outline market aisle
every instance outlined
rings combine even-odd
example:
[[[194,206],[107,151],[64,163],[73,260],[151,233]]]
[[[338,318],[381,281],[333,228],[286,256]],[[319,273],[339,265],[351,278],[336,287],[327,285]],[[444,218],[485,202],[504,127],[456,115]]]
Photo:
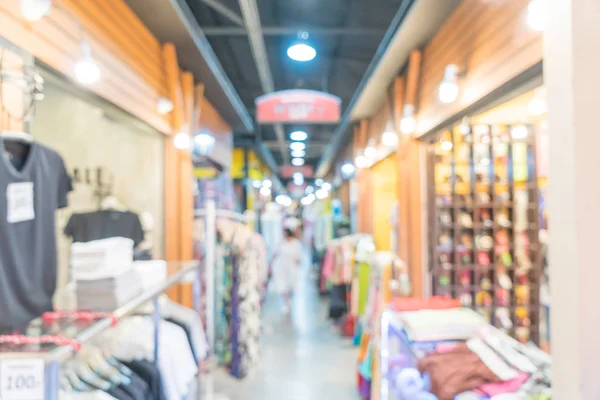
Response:
[[[282,315],[280,302],[276,295],[270,295],[265,306],[264,317],[264,330],[261,368],[246,381],[238,382],[219,373],[216,386],[219,392],[225,394],[232,400],[351,400],[358,399],[355,386],[356,349],[351,346],[351,342],[340,337],[327,319],[327,302],[320,300],[314,283],[310,276],[308,260],[302,270],[302,278],[294,301],[292,315],[287,317]]]

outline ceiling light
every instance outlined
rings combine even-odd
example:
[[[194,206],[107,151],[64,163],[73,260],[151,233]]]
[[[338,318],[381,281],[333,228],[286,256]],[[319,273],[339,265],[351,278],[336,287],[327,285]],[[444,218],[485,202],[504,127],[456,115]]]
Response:
[[[367,168],[369,165],[369,160],[364,155],[360,155],[356,157],[355,162],[357,168],[360,169]]]
[[[190,136],[186,133],[182,132],[180,132],[175,135],[173,143],[176,148],[182,150],[187,150],[189,149],[191,144],[191,140]]]
[[[267,197],[271,195],[271,189],[267,187],[263,186],[260,191],[260,194],[265,197]]]
[[[463,117],[463,118],[460,125],[459,126],[459,132],[464,135],[471,133],[470,120],[468,117]]]
[[[216,141],[214,136],[207,131],[201,131],[200,133],[194,136],[194,152],[201,156],[207,156],[211,154],[214,148]]]
[[[290,149],[296,151],[301,150],[305,150],[306,148],[306,144],[302,142],[293,142],[291,143],[290,144]]]
[[[77,62],[74,70],[76,78],[79,82],[86,85],[90,85],[96,83],[100,79],[101,73],[99,68],[92,56],[91,49],[88,42],[83,39],[81,43],[82,55],[83,55],[82,59]]]
[[[173,102],[169,99],[164,97],[160,97],[157,102],[157,110],[159,114],[164,115],[172,111],[174,106],[173,107]]]
[[[325,199],[327,196],[328,198],[329,193],[328,191],[323,189],[320,189],[316,191],[316,198],[319,199]]]
[[[536,31],[543,31],[545,27],[546,23],[546,9],[547,5],[545,0],[531,0],[528,6],[527,18],[527,22],[530,28]]]
[[[440,145],[440,148],[444,151],[448,151],[452,150],[453,146],[453,144],[452,142],[447,140],[443,140]]]
[[[344,179],[350,179],[354,176],[356,169],[353,163],[347,162],[341,166],[341,172]]]
[[[272,182],[268,179],[267,179],[262,182],[262,187],[269,188],[269,190],[272,186]]]
[[[293,158],[291,162],[292,162],[292,165],[297,166],[303,166],[305,164],[305,160],[302,158]]]
[[[287,53],[288,57],[296,61],[304,62],[312,60],[316,57],[316,50],[311,46],[307,44],[303,43],[299,43],[293,45],[288,48]]]
[[[304,183],[304,176],[300,174],[299,176],[295,176],[293,179],[293,181],[294,185],[299,186],[303,185]]]
[[[322,190],[329,191],[331,190],[332,186],[330,183],[326,182],[324,182],[321,187]]]
[[[290,206],[292,202],[290,197],[286,195],[277,195],[275,199],[276,203],[277,203],[282,206],[287,207],[289,207]]]
[[[308,138],[308,134],[304,131],[298,130],[299,131],[295,131],[290,134],[290,139],[293,141],[303,141],[307,139]]]
[[[393,148],[397,146],[398,142],[398,136],[394,130],[392,128],[391,124],[388,123],[386,129],[382,135],[382,144],[387,147]]]
[[[307,188],[305,190],[306,193],[309,194],[313,193],[314,191],[314,187],[312,186],[307,186]]]
[[[314,194],[310,194],[301,199],[301,201],[302,205],[307,206],[311,204],[315,201],[316,198]]]
[[[513,139],[518,140],[522,140],[527,138],[529,134],[527,127],[523,125],[517,125],[511,129],[511,135]]]
[[[528,105],[528,112],[534,116],[538,116],[546,113],[547,111],[546,99],[546,95],[545,91],[543,87],[538,87],[540,88],[535,89],[534,96]]]
[[[365,148],[364,153],[364,155],[368,158],[366,159],[372,160],[376,158],[377,152],[375,147],[372,141],[370,139],[368,146]]]
[[[414,133],[416,129],[416,120],[414,117],[414,105],[406,104],[403,109],[403,116],[400,122],[400,131],[404,134],[408,135]]]
[[[451,65],[446,66],[444,78],[439,88],[439,98],[442,103],[449,104],[453,102],[457,99],[459,90],[458,85],[458,65],[451,64]]]
[[[318,179],[315,181],[315,185],[318,187],[321,187],[323,185],[324,181],[322,179]]]
[[[20,0],[20,10],[22,15],[26,20],[31,21],[38,21],[51,11],[52,4],[51,0]]]
[[[257,189],[261,187],[262,183],[260,180],[255,180],[252,182],[252,186]]]
[[[304,150],[294,150],[291,152],[291,156],[294,158],[301,157],[305,157],[306,153]]]
[[[99,80],[101,75],[100,70],[98,66],[92,58],[86,58],[81,60],[76,63],[74,72],[77,80],[81,83],[86,85],[90,85],[95,83]]]

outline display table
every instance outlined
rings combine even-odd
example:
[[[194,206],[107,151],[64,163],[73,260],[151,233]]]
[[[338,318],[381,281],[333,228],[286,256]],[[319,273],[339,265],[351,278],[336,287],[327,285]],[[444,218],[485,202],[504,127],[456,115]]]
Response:
[[[443,310],[424,310],[401,312],[388,309],[382,314],[381,327],[380,363],[381,379],[380,400],[436,400],[551,399],[551,358],[534,345],[523,345],[486,323],[483,318],[470,309],[454,308]]]

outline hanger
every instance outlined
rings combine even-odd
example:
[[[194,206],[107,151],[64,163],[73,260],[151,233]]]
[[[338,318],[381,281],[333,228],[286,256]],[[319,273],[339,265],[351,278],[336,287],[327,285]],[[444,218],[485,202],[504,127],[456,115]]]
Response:
[[[5,140],[10,140],[22,142],[29,144],[33,142],[33,137],[31,134],[24,132],[20,131],[4,130],[0,132],[0,137]]]
[[[108,196],[102,200],[101,207],[102,210],[106,210],[123,211],[121,212],[127,211],[127,208],[122,204],[119,201],[115,196],[111,195],[112,196]]]
[[[126,376],[125,376],[116,368],[107,361],[104,357],[101,350],[96,347],[87,345],[82,347],[78,353],[77,358],[88,365],[92,370],[101,376],[108,379],[111,382],[117,385],[122,384],[128,384],[131,380]]]

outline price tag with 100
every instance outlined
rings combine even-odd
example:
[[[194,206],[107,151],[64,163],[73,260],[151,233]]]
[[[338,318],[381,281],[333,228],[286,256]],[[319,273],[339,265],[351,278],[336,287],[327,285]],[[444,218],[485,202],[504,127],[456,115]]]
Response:
[[[10,360],[4,360],[0,362],[0,400],[44,400],[45,394],[45,362],[41,359],[14,359]]]

